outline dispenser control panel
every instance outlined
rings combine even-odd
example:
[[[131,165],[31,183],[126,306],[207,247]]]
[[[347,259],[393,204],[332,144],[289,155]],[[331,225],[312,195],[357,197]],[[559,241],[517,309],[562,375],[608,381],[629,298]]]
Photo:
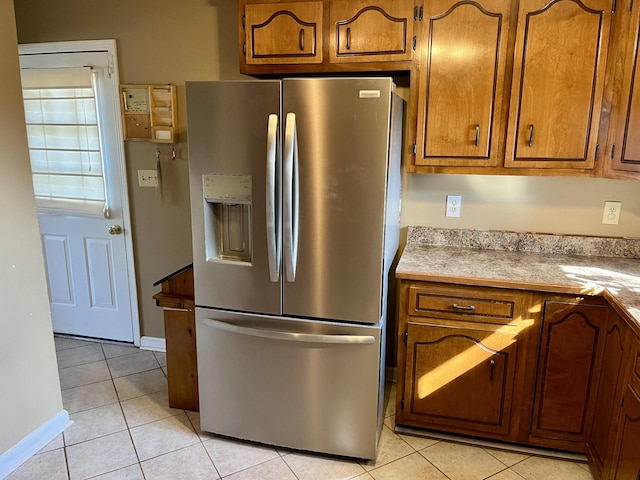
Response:
[[[250,175],[224,174],[205,174],[203,177],[203,194],[204,198],[207,202],[216,203],[251,204],[252,186],[252,179]]]

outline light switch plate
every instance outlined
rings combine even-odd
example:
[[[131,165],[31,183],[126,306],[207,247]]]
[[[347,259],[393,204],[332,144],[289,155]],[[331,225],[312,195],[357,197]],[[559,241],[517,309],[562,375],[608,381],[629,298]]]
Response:
[[[157,170],[138,170],[138,183],[140,187],[157,187],[158,183]]]

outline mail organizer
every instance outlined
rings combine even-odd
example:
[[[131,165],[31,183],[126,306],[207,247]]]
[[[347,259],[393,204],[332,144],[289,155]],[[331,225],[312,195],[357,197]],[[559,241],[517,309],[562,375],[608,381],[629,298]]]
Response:
[[[177,134],[176,85],[120,85],[122,119],[124,134],[124,140],[131,141],[148,141],[156,143],[167,143],[172,144],[177,142]]]

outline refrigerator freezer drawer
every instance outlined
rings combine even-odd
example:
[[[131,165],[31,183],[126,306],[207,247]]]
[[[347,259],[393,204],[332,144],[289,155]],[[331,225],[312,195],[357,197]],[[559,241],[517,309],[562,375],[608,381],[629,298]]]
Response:
[[[367,459],[375,458],[381,415],[383,377],[380,370],[382,325],[354,325],[239,314],[196,308],[201,422],[202,430],[243,439],[303,450]]]

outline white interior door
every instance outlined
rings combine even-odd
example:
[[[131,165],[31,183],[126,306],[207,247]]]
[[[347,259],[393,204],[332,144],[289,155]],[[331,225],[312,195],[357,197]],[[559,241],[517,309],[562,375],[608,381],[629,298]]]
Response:
[[[46,268],[54,332],[73,335],[139,343],[139,330],[136,292],[119,101],[119,82],[117,68],[115,40],[20,45],[20,56],[31,161]],[[88,68],[91,81],[87,89],[81,88]],[[43,87],[42,72],[54,79]],[[74,69],[80,71],[77,85],[73,79]],[[90,88],[96,96],[92,100]]]

